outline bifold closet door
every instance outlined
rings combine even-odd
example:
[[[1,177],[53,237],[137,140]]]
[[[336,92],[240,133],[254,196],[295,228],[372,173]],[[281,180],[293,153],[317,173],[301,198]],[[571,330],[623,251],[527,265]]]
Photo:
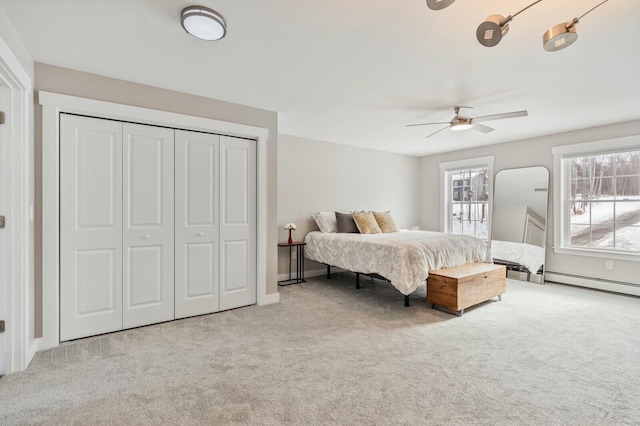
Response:
[[[61,114],[60,119],[60,337],[63,341],[122,329],[122,124],[118,122]]]
[[[125,123],[123,127],[123,312],[123,328],[130,328],[174,319],[174,130],[165,128]]]
[[[219,310],[219,187],[220,178],[219,155],[219,135],[176,130],[175,167],[175,204],[175,316],[179,318],[215,312]]]
[[[221,271],[220,286],[220,311],[256,303],[257,280],[256,275],[256,205],[256,141],[220,136],[221,176],[221,209],[220,232],[221,248],[220,267]]]

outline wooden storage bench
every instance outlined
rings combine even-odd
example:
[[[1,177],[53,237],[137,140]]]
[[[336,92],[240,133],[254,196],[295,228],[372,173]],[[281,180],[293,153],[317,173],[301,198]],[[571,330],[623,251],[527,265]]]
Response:
[[[497,296],[501,300],[500,296],[506,292],[506,266],[487,263],[473,263],[445,269],[430,271],[427,281],[427,302],[431,303],[434,309],[443,308],[454,312],[461,316],[466,308],[480,303]]]

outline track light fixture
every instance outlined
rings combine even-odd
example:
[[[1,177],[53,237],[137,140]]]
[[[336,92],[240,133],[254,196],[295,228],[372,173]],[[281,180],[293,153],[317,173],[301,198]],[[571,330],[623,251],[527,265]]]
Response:
[[[575,42],[578,37],[576,24],[585,16],[592,11],[609,0],[605,0],[594,7],[578,18],[575,18],[571,21],[559,24],[554,26],[544,33],[543,38],[543,48],[547,51],[557,51],[566,48]]]
[[[440,10],[445,8],[449,6],[455,2],[455,0],[426,0],[427,5],[430,9],[435,10]]]
[[[482,23],[478,27],[476,33],[477,40],[485,47],[492,47],[498,44],[504,36],[508,33],[509,29],[508,23],[516,16],[536,4],[543,0],[538,0],[513,15],[504,16],[495,14],[491,15]]]
[[[493,14],[487,17],[486,20],[479,25],[476,32],[476,37],[480,44],[486,47],[492,47],[498,44],[509,31],[509,24],[514,17],[528,9],[543,0],[537,0],[523,9],[512,15],[506,17],[497,14]],[[581,16],[568,22],[559,24],[552,27],[543,34],[543,48],[547,51],[555,51],[563,49],[573,44],[578,39],[577,26],[581,19],[592,11],[608,1],[604,0],[589,10]],[[453,4],[456,0],[426,0],[427,6],[433,10],[441,10]]]

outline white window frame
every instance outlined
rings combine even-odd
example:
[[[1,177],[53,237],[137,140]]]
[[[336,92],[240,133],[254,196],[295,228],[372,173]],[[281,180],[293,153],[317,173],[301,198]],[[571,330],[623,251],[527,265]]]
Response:
[[[440,190],[441,198],[440,221],[440,231],[446,233],[450,231],[447,228],[447,218],[451,215],[449,202],[450,196],[450,184],[446,173],[461,170],[475,168],[487,168],[488,181],[487,184],[489,196],[487,201],[488,209],[488,233],[487,238],[489,241],[491,234],[491,228],[493,205],[493,176],[494,156],[487,156],[454,161],[440,163]]]
[[[553,147],[552,151],[554,162],[554,253],[594,257],[600,257],[610,259],[640,261],[640,253],[631,253],[612,250],[600,250],[592,248],[579,248],[566,245],[570,238],[570,217],[567,210],[566,195],[570,190],[570,181],[566,168],[563,164],[563,160],[568,158],[602,154],[608,154],[631,150],[640,150],[640,135],[612,139]]]

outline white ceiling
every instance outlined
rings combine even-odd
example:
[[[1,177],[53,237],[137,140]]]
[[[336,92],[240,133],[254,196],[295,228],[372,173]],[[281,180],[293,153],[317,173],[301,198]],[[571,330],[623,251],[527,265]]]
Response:
[[[475,29],[489,14],[513,15],[533,0],[458,0],[446,10],[431,11],[424,0],[195,0],[0,0],[2,7],[35,61],[261,108],[278,112],[280,133],[419,156],[620,122],[640,119],[640,0],[611,0],[586,16],[578,26],[579,41],[564,51],[549,53],[542,50],[542,34],[550,27],[583,14],[601,0],[542,1],[513,19],[509,33],[496,48],[482,47],[475,39]],[[442,131],[432,138],[424,139],[440,126],[405,128],[408,123],[451,120],[454,105],[474,106],[474,116],[528,109],[530,116],[484,123],[496,129],[491,133]],[[210,7],[221,13],[228,21],[228,35],[219,42],[203,42],[185,34],[180,25],[180,9],[193,4]]]

